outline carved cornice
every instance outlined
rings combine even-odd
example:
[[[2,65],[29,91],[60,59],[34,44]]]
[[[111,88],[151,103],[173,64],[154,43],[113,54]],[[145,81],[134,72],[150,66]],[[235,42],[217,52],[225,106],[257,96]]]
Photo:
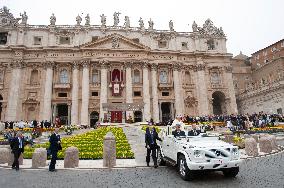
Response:
[[[193,68],[193,69],[195,72],[200,71],[204,71],[206,69],[206,65],[204,64],[196,64],[198,65],[194,65]]]
[[[25,67],[25,63],[24,63],[23,59],[15,59],[10,63],[10,67],[13,68],[21,68]]]

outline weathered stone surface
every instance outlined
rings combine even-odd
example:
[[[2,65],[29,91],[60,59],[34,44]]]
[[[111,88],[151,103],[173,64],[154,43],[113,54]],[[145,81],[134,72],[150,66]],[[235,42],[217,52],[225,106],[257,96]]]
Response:
[[[276,140],[276,136],[272,135],[270,135],[267,137],[271,139],[272,148],[273,150],[277,150],[278,148],[277,141]]]
[[[255,134],[253,134],[252,137],[253,138],[256,140],[257,143],[259,139],[259,135]]]
[[[111,168],[115,166],[116,164],[116,143],[114,135],[110,132],[108,132],[104,138],[103,155],[103,166],[106,167]]]
[[[257,143],[255,139],[253,138],[246,138],[245,141],[245,151],[248,156],[258,156],[258,152]]]
[[[73,147],[69,147],[65,150],[64,163],[64,168],[74,168],[79,166],[79,152],[78,148],[71,146]]]
[[[260,152],[268,153],[272,152],[272,139],[268,137],[261,137],[259,140],[259,144]]]
[[[2,164],[7,163],[11,152],[12,151],[8,148],[0,148],[0,164]]]
[[[45,148],[36,148],[34,154],[33,152],[32,161],[32,168],[45,167],[46,165],[47,156],[47,152]]]
[[[233,141],[234,135],[225,135],[225,142],[232,143],[233,143]]]

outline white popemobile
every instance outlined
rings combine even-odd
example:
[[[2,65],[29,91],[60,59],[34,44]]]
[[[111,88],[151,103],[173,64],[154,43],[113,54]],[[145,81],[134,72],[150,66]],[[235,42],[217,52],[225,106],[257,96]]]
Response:
[[[168,163],[178,167],[179,173],[183,180],[192,180],[196,172],[205,170],[212,171],[222,171],[225,177],[234,177],[238,174],[239,170],[239,166],[241,162],[238,147],[220,140],[219,141],[219,137],[213,134],[202,133],[197,136],[193,136],[179,137],[175,138],[172,134],[172,130],[171,126],[167,126],[167,129],[163,129],[161,136],[164,142],[160,142],[160,148],[158,151],[158,161],[159,165],[165,165],[165,162],[169,162]],[[185,131],[185,132],[187,136],[187,131]]]

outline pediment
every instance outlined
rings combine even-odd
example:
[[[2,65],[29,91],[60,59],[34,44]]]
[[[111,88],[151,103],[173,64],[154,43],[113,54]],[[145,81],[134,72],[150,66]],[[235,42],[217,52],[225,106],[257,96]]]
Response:
[[[111,49],[130,50],[149,50],[150,48],[140,43],[136,42],[135,43],[132,39],[128,38],[116,33],[109,35],[102,38],[100,38],[95,41],[89,42],[79,46],[82,49]]]

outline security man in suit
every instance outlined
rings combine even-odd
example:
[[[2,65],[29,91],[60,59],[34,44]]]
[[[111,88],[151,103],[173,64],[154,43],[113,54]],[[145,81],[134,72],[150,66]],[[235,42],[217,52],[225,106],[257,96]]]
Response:
[[[175,130],[171,133],[175,136],[173,137],[186,136],[184,131],[181,130],[181,125],[180,124],[176,124],[176,130]]]
[[[58,150],[59,150],[61,146],[60,141],[60,136],[58,134],[59,129],[57,128],[56,127],[49,139],[50,145],[50,149],[49,147],[51,154],[52,157],[51,160],[49,167],[49,171],[54,172],[55,170],[55,165],[56,163]]]
[[[150,155],[152,152],[152,156],[154,164],[154,168],[156,168],[158,167],[157,162],[157,150],[159,146],[157,144],[156,140],[162,141],[160,137],[159,139],[158,133],[157,133],[155,128],[153,127],[151,131],[150,131],[149,127],[146,128],[145,141],[147,150],[147,154],[146,159],[147,166],[149,166],[150,159]]]
[[[20,156],[24,151],[24,140],[23,136],[21,132],[18,132],[16,136],[13,139],[12,137],[10,145],[13,155],[14,153],[14,161],[12,165],[12,169],[16,169],[17,172],[19,169],[19,160],[18,160]]]

